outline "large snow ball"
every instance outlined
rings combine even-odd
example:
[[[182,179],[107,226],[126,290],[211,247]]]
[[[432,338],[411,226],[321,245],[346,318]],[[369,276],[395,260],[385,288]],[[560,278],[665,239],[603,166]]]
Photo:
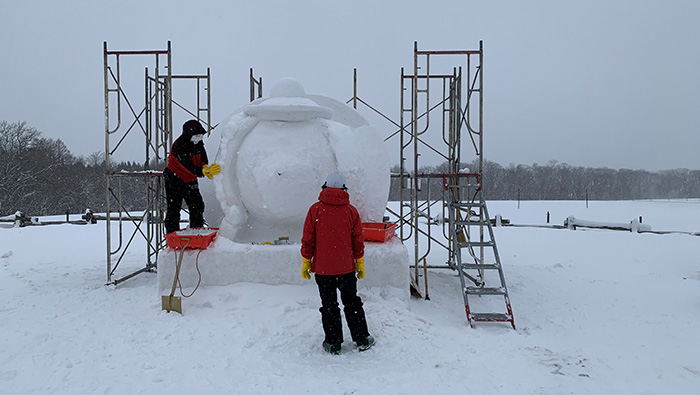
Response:
[[[238,242],[264,242],[287,236],[293,243],[300,240],[305,216],[309,206],[316,201],[326,176],[329,172],[337,170],[344,174],[349,188],[350,202],[357,207],[363,220],[367,222],[381,221],[387,203],[390,177],[388,156],[378,133],[354,109],[332,98],[316,95],[308,95],[296,80],[286,79],[272,87],[270,98],[259,99],[235,112],[220,125],[221,139],[217,156],[222,163],[222,176],[214,178],[216,193],[224,216],[220,226],[220,235]]]
[[[334,156],[328,141],[321,131],[318,122],[286,122],[282,123],[266,121],[261,121],[241,144],[236,163],[236,174],[239,185],[242,202],[247,209],[251,220],[265,222],[284,222],[290,225],[298,225],[309,206],[308,202],[312,201],[317,197],[320,185],[318,179],[325,176],[324,171],[335,166]]]

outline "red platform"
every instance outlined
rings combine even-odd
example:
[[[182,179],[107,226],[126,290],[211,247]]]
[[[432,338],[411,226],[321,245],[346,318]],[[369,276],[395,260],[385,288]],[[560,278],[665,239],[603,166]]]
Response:
[[[364,236],[364,240],[367,241],[385,242],[391,238],[394,234],[398,224],[390,223],[374,223],[366,222],[362,223]]]
[[[168,246],[173,249],[206,249],[209,245],[217,236],[218,228],[185,228],[165,235]]]

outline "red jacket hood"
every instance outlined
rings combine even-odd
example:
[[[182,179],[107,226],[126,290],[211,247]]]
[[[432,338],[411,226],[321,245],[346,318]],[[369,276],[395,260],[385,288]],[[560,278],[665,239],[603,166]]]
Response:
[[[318,200],[324,203],[337,206],[342,205],[349,204],[349,194],[345,191],[341,189],[337,188],[327,188],[322,190],[319,196]]]

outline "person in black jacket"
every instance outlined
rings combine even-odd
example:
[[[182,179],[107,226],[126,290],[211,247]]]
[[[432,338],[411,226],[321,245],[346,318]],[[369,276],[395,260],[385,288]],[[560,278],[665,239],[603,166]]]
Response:
[[[198,121],[193,119],[184,123],[182,134],[173,144],[167,162],[167,166],[163,173],[164,177],[167,202],[167,208],[165,222],[166,234],[179,230],[180,214],[183,198],[189,210],[191,228],[204,227],[204,219],[203,214],[205,206],[199,188],[197,178],[206,176],[210,179],[220,172],[220,166],[216,164],[208,165],[208,158],[203,142],[203,138],[206,131]]]

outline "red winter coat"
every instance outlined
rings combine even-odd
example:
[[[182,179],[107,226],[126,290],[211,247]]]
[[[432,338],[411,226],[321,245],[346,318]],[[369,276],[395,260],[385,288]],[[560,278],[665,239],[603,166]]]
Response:
[[[345,274],[355,271],[355,264],[354,260],[364,256],[364,238],[361,220],[357,209],[349,203],[349,197],[348,193],[338,188],[326,188],[319,194],[319,201],[312,205],[307,214],[303,230],[301,254],[304,258],[312,259],[311,272],[322,275],[334,275]]]

